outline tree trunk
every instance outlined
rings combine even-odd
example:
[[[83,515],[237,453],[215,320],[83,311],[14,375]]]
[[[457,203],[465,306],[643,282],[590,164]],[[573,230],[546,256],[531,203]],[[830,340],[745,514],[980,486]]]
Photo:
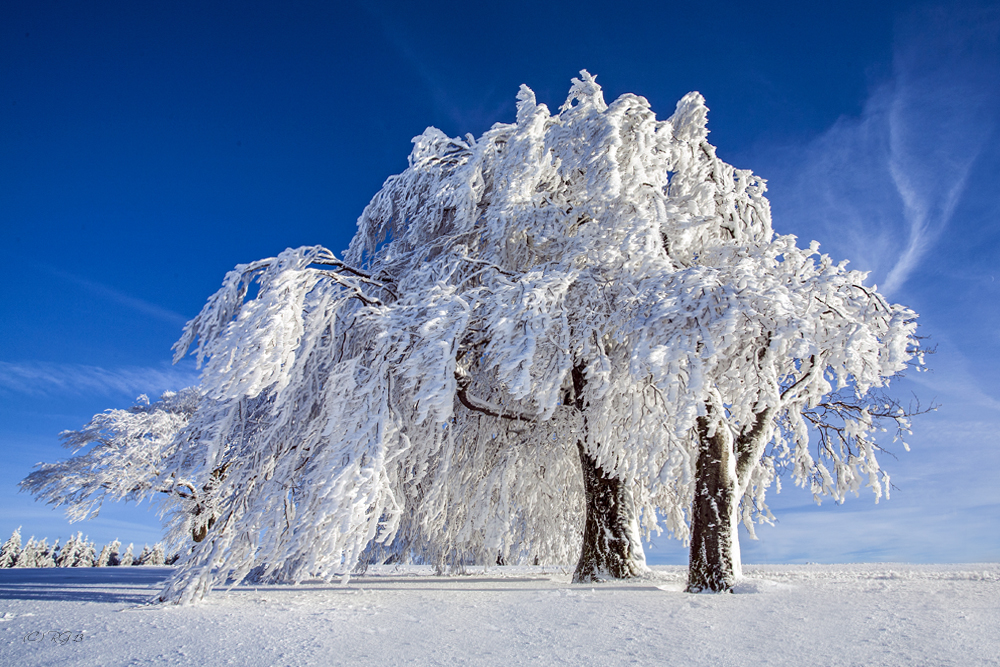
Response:
[[[581,555],[573,577],[574,583],[601,581],[608,578],[624,579],[641,575],[647,570],[632,493],[624,481],[606,475],[586,451],[582,442],[578,442],[586,499],[586,519]]]
[[[714,432],[710,434],[712,423],[711,417],[699,417],[698,424],[700,446],[696,468],[696,486],[691,515],[691,534],[688,581],[686,591],[692,593],[709,592],[730,592],[742,574],[736,519],[739,499],[737,491],[733,438],[723,423],[716,423]]]
[[[577,441],[585,491],[586,515],[582,550],[573,578],[574,583],[599,581],[610,578],[622,579],[641,575],[647,571],[633,495],[626,482],[606,474],[589,454],[583,441]],[[574,368],[573,377],[577,408],[583,412],[583,389],[585,381],[581,368]]]

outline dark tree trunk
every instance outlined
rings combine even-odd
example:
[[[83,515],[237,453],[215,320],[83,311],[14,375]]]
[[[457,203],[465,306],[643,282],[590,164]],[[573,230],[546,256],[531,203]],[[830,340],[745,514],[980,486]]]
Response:
[[[646,570],[644,554],[639,533],[638,520],[632,493],[625,482],[606,474],[589,454],[583,441],[577,441],[585,491],[586,515],[582,551],[573,578],[574,583],[599,581],[609,578],[629,578],[643,574]],[[581,368],[574,368],[573,373],[576,406],[582,413],[584,409],[583,400],[584,376]]]
[[[581,555],[572,580],[577,583],[603,580],[607,578],[628,578],[641,575],[646,569],[632,494],[624,481],[606,475],[584,448],[583,443],[578,443],[586,497],[586,518]]]
[[[736,484],[731,437],[722,424],[718,424],[713,435],[709,435],[711,421],[709,417],[701,417],[697,420],[700,445],[696,469],[696,486],[691,515],[691,536],[687,592],[730,592],[741,574],[740,556],[735,523]]]

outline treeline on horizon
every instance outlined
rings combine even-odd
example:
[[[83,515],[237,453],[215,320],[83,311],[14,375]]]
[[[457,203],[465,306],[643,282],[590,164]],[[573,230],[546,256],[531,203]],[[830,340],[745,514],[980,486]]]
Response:
[[[95,543],[82,535],[82,530],[71,536],[61,547],[58,539],[50,546],[47,539],[35,540],[34,535],[22,547],[21,527],[18,527],[0,549],[0,569],[7,568],[99,567],[134,566],[161,566],[174,564],[179,559],[179,553],[167,556],[161,543],[157,543],[152,547],[145,545],[139,555],[134,554],[134,548],[131,542],[122,553],[120,540],[116,540],[106,545],[98,552]]]

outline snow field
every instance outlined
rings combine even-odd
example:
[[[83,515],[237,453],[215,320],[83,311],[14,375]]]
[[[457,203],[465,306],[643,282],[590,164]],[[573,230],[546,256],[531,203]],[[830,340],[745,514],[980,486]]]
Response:
[[[189,607],[144,605],[170,571],[170,567],[0,570],[0,665],[407,665],[812,665],[1000,665],[1000,565],[873,565],[745,566],[747,576],[734,595],[691,595],[683,593],[685,567],[656,567],[653,580],[571,586],[568,571],[538,567],[470,568],[465,575],[440,577],[423,567],[377,567],[343,585],[316,581],[296,586],[241,586],[215,592],[202,604]]]

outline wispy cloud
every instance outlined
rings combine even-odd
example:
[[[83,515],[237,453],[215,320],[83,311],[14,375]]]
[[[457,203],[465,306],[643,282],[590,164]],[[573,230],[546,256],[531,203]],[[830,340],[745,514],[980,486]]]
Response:
[[[15,363],[0,361],[0,393],[9,392],[38,396],[91,393],[103,395],[123,394],[133,396],[143,393],[155,396],[165,391],[179,389],[197,384],[198,374],[188,366],[150,368],[134,367],[107,369],[96,366],[73,364],[58,364],[37,362]]]
[[[53,275],[72,283],[99,297],[167,323],[181,327],[187,322],[189,318],[144,300],[134,297],[115,289],[94,281],[88,280],[54,267],[43,265],[41,268]]]
[[[809,145],[783,156],[789,190],[781,195],[786,217],[795,219],[799,229],[810,229],[837,258],[851,258],[855,267],[870,270],[884,294],[897,293],[917,269],[948,226],[966,190],[967,179],[985,143],[993,134],[1000,102],[1000,66],[997,43],[1000,26],[1000,11],[995,7],[979,8],[966,6],[924,7],[902,18],[897,25],[892,76],[873,90],[860,118],[843,118]]]
[[[983,48],[997,43],[1000,15],[996,10],[956,11],[952,6],[922,9],[901,21],[894,62],[894,78],[886,118],[889,130],[889,170],[902,203],[908,231],[906,243],[887,275],[883,289],[891,293],[903,284],[948,224],[964,192],[969,172],[994,127],[998,78],[996,55]]]

